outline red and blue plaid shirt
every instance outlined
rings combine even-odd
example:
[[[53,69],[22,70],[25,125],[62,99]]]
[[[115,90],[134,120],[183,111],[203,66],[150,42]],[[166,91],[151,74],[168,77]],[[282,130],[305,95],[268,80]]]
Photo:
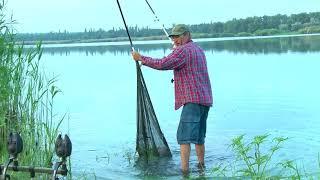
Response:
[[[202,49],[196,44],[192,40],[184,45],[176,47],[171,54],[163,58],[159,59],[149,57],[145,56],[142,56],[142,64],[155,69],[162,70],[174,70],[175,99],[175,109],[177,110],[182,106],[187,103],[195,103],[207,106],[212,106],[213,101],[210,81],[207,68],[206,58],[204,53]]]

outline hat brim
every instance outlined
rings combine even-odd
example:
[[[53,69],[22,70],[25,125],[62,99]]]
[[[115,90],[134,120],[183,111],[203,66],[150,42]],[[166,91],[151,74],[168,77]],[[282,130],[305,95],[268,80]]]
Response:
[[[184,33],[172,33],[168,35],[170,36],[169,37],[175,36],[179,36],[183,34]]]

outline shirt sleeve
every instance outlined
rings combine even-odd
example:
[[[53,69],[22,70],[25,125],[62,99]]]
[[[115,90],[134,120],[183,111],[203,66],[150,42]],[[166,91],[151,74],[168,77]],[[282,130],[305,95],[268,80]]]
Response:
[[[165,57],[160,59],[144,56],[141,57],[142,61],[142,64],[152,68],[154,69],[163,70],[168,70],[179,69],[183,67],[186,63],[186,53],[185,53],[183,48],[175,48],[172,53]]]

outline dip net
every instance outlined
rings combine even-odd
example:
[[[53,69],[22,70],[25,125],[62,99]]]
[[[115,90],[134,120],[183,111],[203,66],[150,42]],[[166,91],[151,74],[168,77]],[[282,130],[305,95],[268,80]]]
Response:
[[[158,157],[171,156],[170,150],[166,140],[161,130],[148,92],[142,73],[140,66],[138,62],[136,62],[137,76],[137,127],[136,146],[136,150],[140,157],[148,159],[152,157]]]

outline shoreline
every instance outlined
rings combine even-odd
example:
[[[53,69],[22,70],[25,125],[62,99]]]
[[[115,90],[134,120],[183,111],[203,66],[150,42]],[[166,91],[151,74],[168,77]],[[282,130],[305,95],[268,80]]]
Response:
[[[64,45],[65,47],[70,46],[87,46],[110,45],[129,45],[128,38],[126,37],[121,37],[117,38],[100,39],[80,40],[72,40],[50,41],[42,41],[41,44],[44,47],[61,47],[61,45]],[[320,33],[314,33],[312,34],[284,34],[264,36],[243,36],[221,37],[213,37],[201,38],[193,37],[194,42],[218,41],[239,40],[253,39],[274,38],[289,37],[312,36],[316,36],[320,35]],[[153,44],[170,43],[170,41],[166,37],[160,36],[162,37],[152,37],[134,38],[132,39],[135,45],[136,44]],[[33,46],[39,43],[39,41],[27,41],[21,42],[21,41],[16,44],[19,45]]]

